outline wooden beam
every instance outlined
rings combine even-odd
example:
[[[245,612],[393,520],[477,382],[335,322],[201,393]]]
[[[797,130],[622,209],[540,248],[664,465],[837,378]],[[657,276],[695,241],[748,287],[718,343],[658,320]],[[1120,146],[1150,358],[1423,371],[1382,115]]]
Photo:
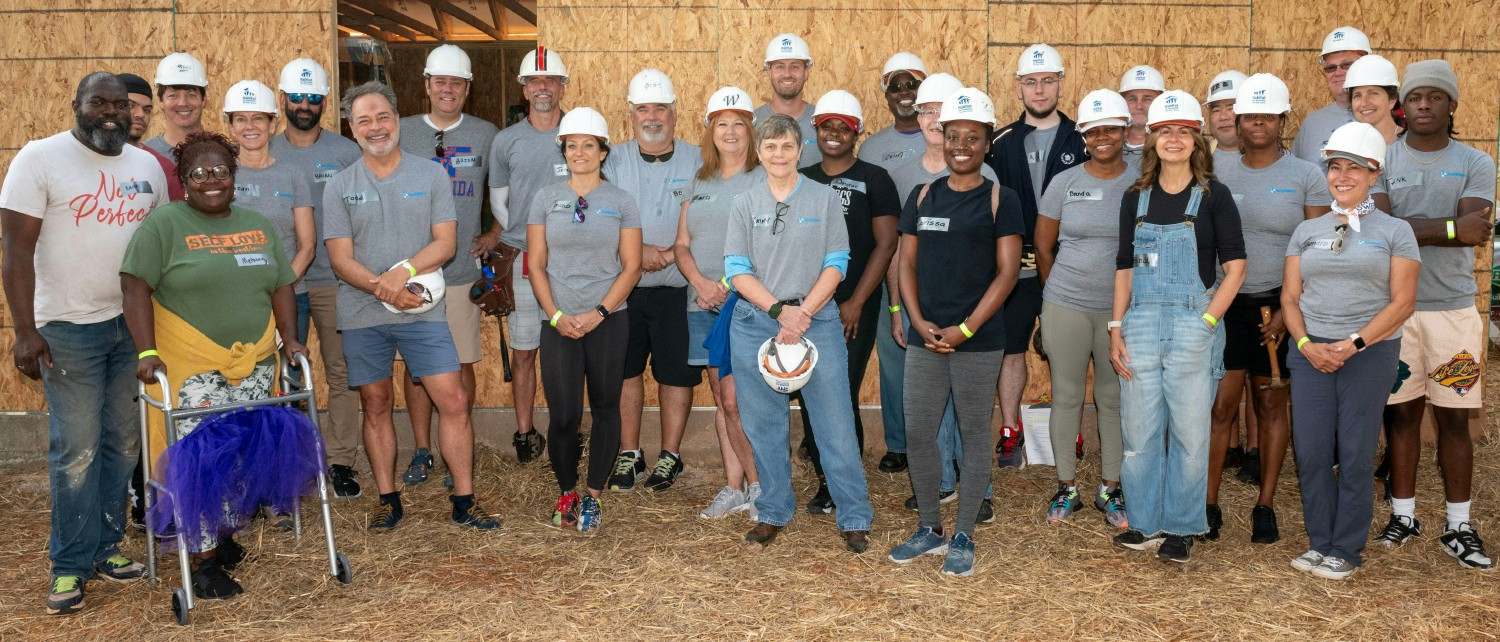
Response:
[[[378,16],[368,10],[350,3],[341,3],[341,9],[343,15],[354,20],[377,28],[415,43],[422,37],[419,33],[393,21]]]
[[[509,10],[528,22],[533,26],[537,26],[537,18],[535,13],[529,10],[517,0],[489,0],[492,7],[492,11],[495,11],[494,6],[499,5],[504,8]],[[497,17],[497,27],[500,21]]]
[[[468,24],[496,40],[503,40],[504,36],[497,28],[490,25],[481,19],[445,0],[423,0],[430,4],[435,10],[439,10]]]
[[[488,0],[487,5],[488,3],[495,28],[503,32],[507,31],[506,26],[506,22],[504,16],[504,8],[495,0]]]
[[[452,39],[453,31],[452,32],[451,18],[446,14],[440,11],[438,7],[423,0],[424,4],[426,4],[432,15],[434,23],[444,36],[442,39],[446,41]]]
[[[374,25],[344,16],[340,21],[339,28],[350,31],[356,31],[388,42],[393,41],[407,41],[409,39],[400,35],[386,31]]]
[[[374,15],[391,21],[397,24],[430,37],[436,40],[446,40],[445,36],[436,29],[389,7],[377,0],[344,0],[344,4],[361,8]]]

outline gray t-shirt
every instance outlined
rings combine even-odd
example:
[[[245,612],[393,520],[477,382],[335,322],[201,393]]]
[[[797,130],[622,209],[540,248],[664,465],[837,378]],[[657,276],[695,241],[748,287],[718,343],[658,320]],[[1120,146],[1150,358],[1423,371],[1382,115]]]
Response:
[[[1496,169],[1494,161],[1485,153],[1457,141],[1450,141],[1448,147],[1439,152],[1421,152],[1409,148],[1403,139],[1388,147],[1386,158],[1386,167],[1372,192],[1388,194],[1393,216],[1404,218],[1442,219],[1457,216],[1460,198],[1481,198],[1493,204],[1495,199]],[[1474,308],[1477,285],[1474,275],[1474,247],[1453,247],[1421,246],[1423,264],[1417,288],[1416,311],[1444,311]]]
[[[1321,152],[1333,131],[1339,127],[1355,121],[1351,109],[1340,107],[1335,103],[1330,103],[1324,107],[1307,115],[1302,121],[1292,145],[1291,151],[1297,157],[1312,163],[1321,162]]]
[[[356,143],[332,131],[322,130],[315,144],[305,147],[299,147],[288,142],[284,132],[271,139],[271,154],[281,163],[286,163],[301,170],[311,190],[317,243],[314,260],[306,272],[300,284],[311,287],[334,286],[340,284],[332,270],[324,243],[324,222],[323,197],[326,184],[337,173],[361,160],[362,152]]]
[[[803,143],[798,164],[799,168],[821,163],[822,156],[817,144],[815,129],[812,121],[815,108],[814,104],[805,102],[805,109],[800,117],[796,121],[801,129]],[[769,103],[763,104],[754,111],[754,119],[757,124],[774,115]]]
[[[633,195],[638,204],[644,244],[669,247],[675,242],[682,201],[687,197],[687,190],[702,161],[699,147],[680,140],[675,140],[672,157],[668,161],[648,163],[640,156],[638,143],[633,140],[612,148],[604,166],[604,172],[611,182]],[[676,265],[670,265],[656,272],[643,272],[638,283],[638,287],[682,287],[688,284]]]
[[[467,253],[473,238],[481,233],[483,216],[482,205],[486,195],[486,157],[499,130],[490,122],[464,113],[458,122],[443,132],[443,157],[436,157],[436,129],[426,115],[407,116],[400,121],[400,145],[402,150],[417,156],[428,158],[440,164],[449,178],[457,217],[456,248],[455,257],[443,265],[444,276],[447,283],[464,284],[480,279],[480,272],[475,260]]]
[[[1377,210],[1361,218],[1361,232],[1346,229],[1340,254],[1333,254],[1332,248],[1338,237],[1336,227],[1342,223],[1333,212],[1301,223],[1292,235],[1286,250],[1286,256],[1299,256],[1303,290],[1299,305],[1309,335],[1338,341],[1359,330],[1390,302],[1390,259],[1394,257],[1421,260],[1414,234],[1408,224]],[[1399,338],[1402,334],[1399,327],[1391,338]],[[1384,391],[1371,391],[1383,395]]]
[[[1039,204],[1039,215],[1058,220],[1058,251],[1043,291],[1043,300],[1074,310],[1090,313],[1109,313],[1112,309],[1116,251],[1119,243],[1119,222],[1120,206],[1124,193],[1139,177],[1139,168],[1128,165],[1122,175],[1106,181],[1095,177],[1080,164],[1055,175]]]
[[[325,212],[325,239],[350,238],[353,244],[354,259],[378,276],[401,261],[409,259],[432,241],[431,225],[455,220],[455,208],[448,179],[442,168],[423,157],[402,152],[397,169],[383,179],[376,178],[364,162],[359,162],[335,175],[326,186],[323,204]],[[392,324],[420,322],[446,322],[444,301],[420,314],[391,312],[372,294],[341,282],[336,302],[338,326],[340,331]],[[466,296],[465,285],[449,283],[453,296]]]
[[[641,228],[641,218],[634,196],[610,182],[605,182],[582,197],[588,202],[581,223],[575,216],[579,197],[565,182],[546,185],[538,191],[529,210],[528,225],[545,227],[547,250],[547,274],[554,303],[564,314],[572,316],[592,310],[600,304],[623,269],[619,255],[620,230]],[[628,303],[623,302],[612,312],[625,309]]]
[[[723,256],[731,208],[736,196],[767,180],[763,169],[758,167],[750,172],[742,171],[727,179],[714,177],[707,180],[694,179],[687,192],[688,207],[686,215],[686,223],[690,241],[689,249],[703,278],[717,281],[725,276]],[[702,310],[696,304],[696,291],[689,289],[687,293],[687,308],[689,312]]]
[[[1036,129],[1027,134],[1023,141],[1034,194],[1042,194],[1047,168],[1047,158],[1058,131],[1058,127],[1054,126],[1047,129]]]
[[[313,206],[310,187],[304,175],[290,163],[278,160],[266,168],[252,168],[240,165],[235,175],[235,193],[234,204],[258,212],[268,220],[280,241],[286,259],[289,265],[299,248],[292,208]],[[307,286],[299,280],[294,289],[296,293],[306,292]]]
[[[893,125],[871,134],[857,150],[858,158],[879,166],[891,172],[925,152],[925,140],[920,129],[909,132],[899,132]]]
[[[777,300],[803,298],[809,293],[824,268],[825,257],[828,253],[849,251],[848,231],[843,218],[844,206],[836,190],[799,175],[797,186],[784,202],[789,207],[782,216],[777,217],[778,201],[771,193],[768,182],[763,180],[733,199],[724,250],[725,256],[747,257],[757,278]]]
[[[160,134],[145,141],[142,145],[160,153],[169,159],[174,159],[172,152],[172,145],[165,141],[164,134]]]
[[[1328,206],[1332,201],[1324,174],[1316,165],[1284,153],[1278,160],[1265,168],[1253,169],[1246,167],[1238,155],[1214,169],[1219,181],[1229,188],[1239,211],[1247,256],[1246,276],[1240,292],[1249,294],[1268,292],[1280,287],[1283,282],[1285,249],[1292,234],[1305,218],[1305,206]]]
[[[556,139],[557,129],[537,131],[528,118],[523,119],[501,131],[494,138],[490,155],[489,186],[493,188],[508,187],[506,208],[510,215],[510,223],[502,230],[501,241],[509,247],[526,250],[526,227],[527,215],[535,195],[543,186],[567,180],[569,173]]]
[[[1237,162],[1241,152],[1217,149],[1213,153],[1212,157],[1213,163],[1213,168],[1216,172],[1223,167],[1233,162]]]
[[[928,184],[937,179],[949,175],[950,171],[945,163],[938,172],[928,172],[923,163],[919,155],[890,173],[896,186],[897,192],[902,200],[903,209],[912,196],[913,190],[918,186]],[[993,170],[988,164],[981,164],[980,169],[981,176],[997,183],[998,179]]]

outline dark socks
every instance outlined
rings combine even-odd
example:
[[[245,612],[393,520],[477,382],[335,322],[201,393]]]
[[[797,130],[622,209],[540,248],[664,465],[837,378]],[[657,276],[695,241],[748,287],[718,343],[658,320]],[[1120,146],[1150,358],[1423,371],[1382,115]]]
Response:
[[[451,495],[450,499],[453,505],[453,520],[459,520],[463,515],[467,514],[474,504],[474,497],[472,493],[467,495]]]

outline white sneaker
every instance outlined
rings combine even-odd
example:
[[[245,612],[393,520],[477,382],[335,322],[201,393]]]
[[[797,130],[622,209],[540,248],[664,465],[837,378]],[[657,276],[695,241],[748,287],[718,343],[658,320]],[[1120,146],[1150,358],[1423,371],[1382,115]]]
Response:
[[[1322,562],[1310,571],[1311,575],[1333,580],[1342,580],[1353,574],[1358,569],[1354,565],[1340,558],[1328,556],[1323,558]]]
[[[722,518],[735,511],[743,508],[745,497],[744,491],[734,489],[726,485],[721,490],[706,508],[700,512],[700,517],[711,519]]]
[[[745,492],[745,499],[743,507],[747,512],[749,521],[754,522],[758,522],[758,511],[756,507],[756,502],[761,493],[761,486],[759,482],[749,484]]]
[[[1289,564],[1295,569],[1304,572],[1309,572],[1320,565],[1324,559],[1323,555],[1314,550],[1308,550],[1308,551],[1294,559]]]

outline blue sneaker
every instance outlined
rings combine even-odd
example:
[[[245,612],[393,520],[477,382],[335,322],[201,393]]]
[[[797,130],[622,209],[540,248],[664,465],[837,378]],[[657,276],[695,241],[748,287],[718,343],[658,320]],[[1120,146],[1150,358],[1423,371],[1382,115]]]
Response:
[[[429,449],[425,448],[420,448],[415,450],[407,469],[403,474],[403,481],[409,485],[418,485],[424,483],[428,480],[429,472],[434,466],[434,460]]]
[[[973,574],[973,569],[975,550],[973,542],[966,533],[957,533],[949,545],[942,569],[944,575],[965,577]]]
[[[577,521],[577,528],[579,532],[590,532],[598,528],[602,521],[602,511],[599,500],[591,495],[583,494]]]
[[[477,530],[492,530],[500,528],[502,524],[500,519],[487,514],[475,504],[471,504],[466,512],[453,514],[452,521],[462,527]]]
[[[921,527],[905,542],[891,549],[888,556],[891,561],[900,564],[907,564],[922,555],[941,555],[947,552],[948,546],[948,540],[945,536],[937,534],[931,527]]]

